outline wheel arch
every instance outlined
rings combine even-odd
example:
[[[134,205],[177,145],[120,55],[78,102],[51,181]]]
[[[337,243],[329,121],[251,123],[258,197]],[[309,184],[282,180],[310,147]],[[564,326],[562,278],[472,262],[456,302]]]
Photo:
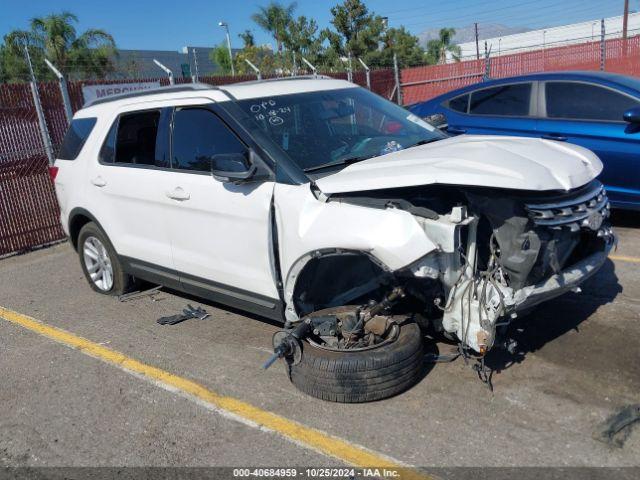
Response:
[[[69,231],[69,238],[73,247],[77,252],[78,246],[78,237],[82,227],[88,223],[93,222],[106,234],[104,229],[96,218],[87,210],[80,207],[76,207],[70,212],[68,225]]]
[[[361,250],[334,248],[325,248],[307,252],[295,261],[287,273],[284,286],[285,319],[294,322],[306,314],[319,309],[343,304],[375,290],[392,280],[393,275],[387,265],[369,252]]]

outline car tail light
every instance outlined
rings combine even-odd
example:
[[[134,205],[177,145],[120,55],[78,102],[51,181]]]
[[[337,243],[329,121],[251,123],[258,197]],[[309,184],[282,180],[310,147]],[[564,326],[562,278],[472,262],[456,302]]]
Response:
[[[48,168],[49,174],[53,182],[55,180],[58,173],[59,168],[55,166],[49,166]]]

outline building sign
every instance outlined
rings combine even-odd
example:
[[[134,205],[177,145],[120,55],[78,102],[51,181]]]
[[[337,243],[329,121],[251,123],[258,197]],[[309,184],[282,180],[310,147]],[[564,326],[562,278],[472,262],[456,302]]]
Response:
[[[160,81],[154,81],[152,82],[143,82],[116,84],[94,85],[83,85],[82,90],[84,102],[85,105],[94,100],[115,95],[137,91],[156,88],[160,87]]]

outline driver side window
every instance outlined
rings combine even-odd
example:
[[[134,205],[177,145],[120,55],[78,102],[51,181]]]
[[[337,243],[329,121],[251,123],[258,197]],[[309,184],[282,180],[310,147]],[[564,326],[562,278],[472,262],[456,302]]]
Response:
[[[172,169],[200,172],[211,172],[211,160],[214,155],[239,153],[247,155],[247,148],[219,117],[209,110],[204,108],[184,108],[175,110],[174,115],[172,160]]]

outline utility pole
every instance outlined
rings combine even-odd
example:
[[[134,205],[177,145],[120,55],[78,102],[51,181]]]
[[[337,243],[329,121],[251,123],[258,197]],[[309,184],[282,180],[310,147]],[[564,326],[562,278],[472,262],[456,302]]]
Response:
[[[192,47],[192,52],[194,60],[195,78],[195,82],[197,82],[199,81],[199,77],[198,64],[196,48],[194,47]]]
[[[479,49],[479,43],[478,26],[478,22],[474,23],[475,33],[475,40],[476,46],[477,60],[481,59],[480,58]]]
[[[626,56],[627,54],[627,35],[628,27],[629,5],[629,0],[625,0],[624,5],[623,28],[623,34],[622,32],[623,40],[623,55]]]
[[[395,88],[397,94],[397,104],[401,106],[403,102],[401,89],[400,76],[397,57],[397,55],[394,51],[393,58],[394,72]]]
[[[605,22],[604,17],[601,21],[601,25],[600,56],[600,70],[605,72],[606,64],[606,39]]]
[[[230,38],[229,28],[227,23],[223,21],[219,21],[219,26],[225,29],[226,34],[226,38],[229,56],[230,60],[231,70],[232,76],[235,77],[235,72],[231,47]]]

